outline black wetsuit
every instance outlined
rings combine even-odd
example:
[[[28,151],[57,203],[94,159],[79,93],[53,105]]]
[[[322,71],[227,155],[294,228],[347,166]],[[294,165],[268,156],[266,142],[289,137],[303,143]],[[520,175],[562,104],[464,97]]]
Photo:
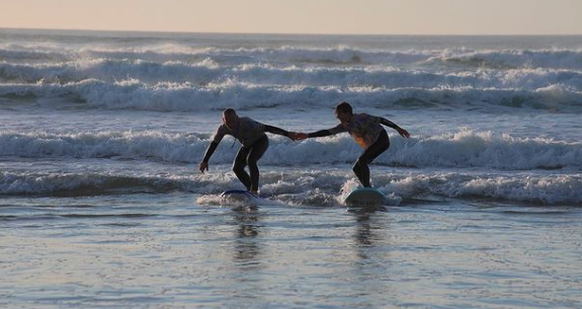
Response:
[[[356,175],[364,187],[371,187],[370,182],[370,171],[368,165],[370,163],[377,157],[385,151],[390,147],[390,143],[389,138],[385,130],[382,130],[376,142],[367,149],[364,152],[358,159],[353,166],[353,170]]]
[[[376,158],[390,147],[390,143],[388,135],[385,130],[380,124],[388,126],[392,128],[398,128],[394,123],[384,118],[372,116],[365,114],[355,114],[351,123],[346,125],[341,124],[331,129],[323,130],[308,134],[308,138],[317,137],[321,137],[334,135],[343,132],[349,132],[361,146],[361,141],[366,139],[371,140],[374,136],[373,132],[377,132],[377,137],[374,142],[369,145],[355,163],[353,167],[353,170],[359,180],[364,187],[371,187],[370,180],[370,171],[368,165]],[[356,130],[360,132],[355,133]]]
[[[252,129],[256,131],[251,138],[242,140],[241,139],[242,134],[238,134],[238,129],[233,132],[229,129],[225,130],[224,125],[220,126],[214,139],[208,147],[204,156],[203,162],[208,162],[213,153],[216,149],[224,134],[232,135],[244,144],[239,150],[233,164],[232,168],[236,176],[248,190],[254,191],[258,191],[259,183],[259,171],[257,163],[266,151],[269,145],[268,136],[263,132],[267,132],[284,136],[288,136],[289,132],[279,128],[267,125],[261,124],[246,117],[245,121],[253,121],[257,125]],[[248,164],[250,175],[244,170]]]

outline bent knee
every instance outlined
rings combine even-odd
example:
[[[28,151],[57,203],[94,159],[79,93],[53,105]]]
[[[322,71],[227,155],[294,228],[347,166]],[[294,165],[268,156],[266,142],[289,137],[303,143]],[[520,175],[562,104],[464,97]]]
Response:
[[[248,165],[250,167],[256,167],[258,162],[258,160],[254,159],[249,159],[246,161],[246,165]]]
[[[232,169],[235,173],[236,172],[244,171],[244,169],[246,165],[243,163],[235,163],[236,164],[233,164]]]
[[[353,170],[354,171],[358,171],[365,165],[359,158],[355,163],[352,168]]]

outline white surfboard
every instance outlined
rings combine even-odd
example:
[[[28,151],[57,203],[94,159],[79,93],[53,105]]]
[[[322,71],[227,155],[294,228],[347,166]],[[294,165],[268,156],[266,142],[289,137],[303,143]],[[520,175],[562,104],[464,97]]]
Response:
[[[344,200],[345,204],[349,206],[380,206],[386,204],[386,196],[380,191],[374,188],[357,188],[347,195]]]
[[[232,201],[248,202],[257,201],[261,198],[260,197],[248,191],[244,190],[227,190],[220,194],[221,198]]]

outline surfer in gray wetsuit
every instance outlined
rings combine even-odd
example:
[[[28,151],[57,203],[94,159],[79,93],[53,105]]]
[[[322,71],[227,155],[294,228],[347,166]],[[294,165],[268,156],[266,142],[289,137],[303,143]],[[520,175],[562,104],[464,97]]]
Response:
[[[377,157],[389,148],[390,144],[389,138],[385,130],[381,125],[385,125],[394,129],[402,136],[406,138],[410,137],[409,132],[401,128],[394,123],[382,117],[377,117],[363,113],[359,114],[354,114],[351,106],[348,102],[342,102],[335,107],[335,111],[336,117],[340,120],[340,124],[333,128],[310,133],[296,133],[291,136],[296,140],[300,140],[308,138],[329,136],[344,132],[348,132],[365,151],[358,159],[353,166],[353,170],[359,180],[364,187],[371,187],[370,182],[370,173],[368,165]]]
[[[233,163],[233,170],[237,177],[249,191],[256,195],[258,193],[259,173],[257,163],[269,146],[268,138],[265,132],[276,134],[292,138],[295,134],[276,127],[263,124],[247,117],[238,117],[234,109],[228,108],[222,112],[222,120],[223,124],[219,126],[213,138],[213,140],[207,148],[204,157],[198,167],[203,174],[208,168],[208,161],[225,135],[230,135],[238,139],[242,145]],[[250,175],[244,169],[248,164]]]

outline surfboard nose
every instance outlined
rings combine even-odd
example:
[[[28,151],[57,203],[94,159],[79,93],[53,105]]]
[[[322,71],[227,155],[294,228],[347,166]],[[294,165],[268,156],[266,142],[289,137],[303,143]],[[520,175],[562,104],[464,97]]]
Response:
[[[344,202],[346,205],[353,206],[377,206],[384,205],[386,201],[386,196],[380,191],[374,188],[356,188],[345,197]]]

